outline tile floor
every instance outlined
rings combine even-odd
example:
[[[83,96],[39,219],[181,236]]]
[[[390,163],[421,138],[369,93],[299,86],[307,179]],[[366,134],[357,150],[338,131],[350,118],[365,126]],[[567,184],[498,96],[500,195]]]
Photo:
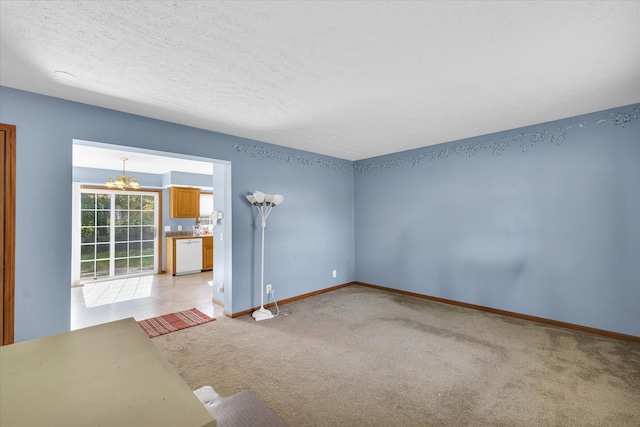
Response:
[[[82,328],[125,318],[134,317],[137,321],[177,311],[189,309],[194,307],[206,314],[213,317],[223,316],[223,307],[212,303],[212,272],[203,273],[180,276],[173,276],[165,274],[134,277],[86,284],[81,287],[73,287],[71,291],[71,330]]]

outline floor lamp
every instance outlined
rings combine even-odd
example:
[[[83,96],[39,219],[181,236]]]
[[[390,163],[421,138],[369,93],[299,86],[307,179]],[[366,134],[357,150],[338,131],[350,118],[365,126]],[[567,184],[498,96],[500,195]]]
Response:
[[[282,202],[285,198],[281,195],[271,195],[263,193],[259,191],[255,191],[254,193],[246,196],[247,200],[253,205],[256,206],[261,218],[261,304],[260,308],[252,313],[252,317],[257,321],[269,319],[275,317],[271,311],[264,308],[264,247],[266,223],[267,218],[274,207]]]

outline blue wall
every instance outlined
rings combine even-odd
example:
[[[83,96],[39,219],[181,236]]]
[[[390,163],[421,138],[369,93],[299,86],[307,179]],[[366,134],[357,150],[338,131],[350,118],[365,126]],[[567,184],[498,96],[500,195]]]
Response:
[[[72,140],[77,139],[231,161],[231,195],[225,195],[232,205],[223,209],[233,213],[232,230],[232,271],[225,276],[234,278],[232,284],[225,281],[225,286],[232,286],[232,302],[225,293],[226,310],[233,313],[259,306],[259,230],[253,227],[255,210],[243,196],[255,190],[283,194],[286,200],[270,215],[266,243],[266,280],[273,285],[279,300],[354,280],[353,195],[352,163],[333,158],[146,118],[12,89],[0,86],[0,122],[17,125],[17,155],[15,340],[19,341],[69,330],[70,320],[71,250]],[[331,269],[338,269],[337,279],[331,278]]]
[[[355,218],[356,280],[364,282],[474,304],[623,333],[640,336],[640,137],[639,104],[578,117],[361,161],[355,164]]]
[[[286,200],[270,215],[266,235],[266,283],[272,283],[280,300],[354,280],[633,335],[640,335],[640,220],[640,126],[637,105],[356,162],[342,160],[11,89],[0,86],[0,122],[17,125],[16,341],[69,330],[70,304],[72,140],[79,139],[230,161],[231,193],[216,190],[216,208],[232,213],[232,262],[216,250],[216,265],[225,265],[225,294],[215,297],[224,298],[227,312],[236,313],[259,305],[260,231],[256,211],[243,196],[255,190],[283,194]],[[216,230],[228,229],[227,215]],[[338,269],[338,278],[331,278],[331,270]]]

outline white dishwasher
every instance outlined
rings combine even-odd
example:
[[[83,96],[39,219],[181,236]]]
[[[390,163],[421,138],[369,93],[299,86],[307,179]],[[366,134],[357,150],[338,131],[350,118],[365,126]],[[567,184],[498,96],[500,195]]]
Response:
[[[202,238],[191,238],[189,239],[177,239],[175,243],[175,275],[189,274],[199,272],[202,270]]]

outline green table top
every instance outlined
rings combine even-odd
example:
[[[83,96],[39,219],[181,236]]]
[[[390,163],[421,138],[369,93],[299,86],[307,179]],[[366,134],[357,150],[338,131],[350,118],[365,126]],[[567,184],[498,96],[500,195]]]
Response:
[[[133,318],[132,318],[0,347],[0,425],[9,427],[26,426],[32,427],[43,426],[181,426],[215,426],[216,422],[174,369],[155,347]]]

